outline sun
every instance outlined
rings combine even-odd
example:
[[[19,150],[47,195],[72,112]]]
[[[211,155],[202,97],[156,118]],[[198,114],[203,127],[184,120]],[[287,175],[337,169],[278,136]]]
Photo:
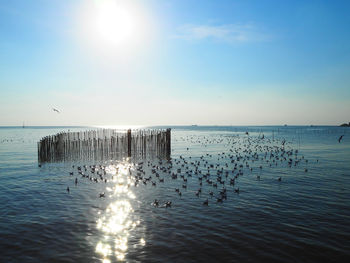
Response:
[[[148,8],[141,1],[135,0],[84,0],[78,5],[76,10],[77,32],[77,38],[82,46],[87,48],[88,52],[92,51],[91,55],[95,55],[103,57],[105,55],[111,58],[117,57],[120,58],[129,58],[134,57],[139,54],[143,53],[150,48],[155,39],[155,31],[156,27],[152,16]]]
[[[100,39],[108,43],[117,45],[121,44],[126,43],[132,38],[134,31],[134,27],[133,18],[130,11],[116,1],[110,0],[106,0],[102,1],[98,1],[96,5],[96,16],[95,25],[97,34]]]

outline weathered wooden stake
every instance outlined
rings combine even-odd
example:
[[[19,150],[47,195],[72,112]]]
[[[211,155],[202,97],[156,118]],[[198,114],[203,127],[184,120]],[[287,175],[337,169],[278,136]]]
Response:
[[[128,157],[131,157],[131,130],[130,128],[127,132],[127,138],[128,152]]]
[[[170,158],[171,152],[171,130],[169,127],[166,131],[166,152],[167,158]]]

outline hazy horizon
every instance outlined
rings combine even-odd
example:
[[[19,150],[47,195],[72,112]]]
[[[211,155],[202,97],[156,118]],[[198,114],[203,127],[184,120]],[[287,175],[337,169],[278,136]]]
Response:
[[[234,125],[229,124],[225,125],[225,124],[221,125],[211,124],[177,124],[147,125],[90,125],[25,125],[24,123],[24,128],[47,127],[92,127],[96,128],[119,129],[140,129],[150,127],[207,127],[300,127],[309,127],[307,126],[318,127],[324,126],[327,127],[340,127],[340,125],[318,124],[277,124],[255,125]],[[21,125],[0,125],[0,128],[14,127],[15,128],[23,128],[23,124]],[[349,123],[344,123],[347,124]]]
[[[350,54],[349,13],[350,1],[262,1],[226,0],[220,1],[170,0],[166,1],[144,0],[70,0],[34,1],[13,0],[0,2],[0,126],[42,126],[101,126],[112,125],[123,126],[146,125],[232,125],[338,125],[350,122]]]

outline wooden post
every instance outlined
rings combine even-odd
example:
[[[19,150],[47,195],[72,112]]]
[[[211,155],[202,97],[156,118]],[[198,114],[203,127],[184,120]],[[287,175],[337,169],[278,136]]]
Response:
[[[128,152],[128,157],[131,157],[131,129],[128,129],[127,132],[127,138]]]
[[[171,130],[169,127],[166,131],[166,154],[167,158],[170,158],[171,152]]]

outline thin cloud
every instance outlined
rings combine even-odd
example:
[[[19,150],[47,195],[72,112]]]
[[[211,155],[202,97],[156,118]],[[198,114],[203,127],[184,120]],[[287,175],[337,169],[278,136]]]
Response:
[[[175,38],[189,40],[191,41],[196,40],[205,40],[205,39],[218,41],[231,43],[254,42],[266,41],[270,40],[270,36],[257,28],[257,27],[251,24],[234,24],[212,25],[196,25],[188,24],[182,26],[178,28],[178,33],[172,37]]]

